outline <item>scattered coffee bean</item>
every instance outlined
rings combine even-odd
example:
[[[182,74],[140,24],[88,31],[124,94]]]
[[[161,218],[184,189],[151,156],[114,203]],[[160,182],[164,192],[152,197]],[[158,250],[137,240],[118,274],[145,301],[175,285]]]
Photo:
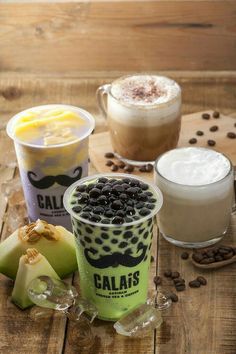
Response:
[[[157,286],[161,284],[162,282],[162,280],[160,276],[155,276],[153,279],[154,284]]]
[[[179,278],[180,277],[180,273],[176,271],[177,272],[172,272],[171,277],[172,279]]]
[[[181,255],[181,257],[183,260],[187,260],[189,257],[189,256],[188,252],[183,252]]]
[[[203,119],[208,120],[210,119],[210,114],[206,113],[203,113],[202,116]]]
[[[219,129],[217,125],[215,125],[209,128],[211,129],[208,129],[212,132],[214,132],[218,130]]]
[[[189,286],[192,288],[199,288],[201,285],[200,281],[196,280],[191,281],[189,282]]]
[[[113,165],[115,163],[111,160],[107,160],[106,162],[106,166],[110,166],[109,167]]]
[[[227,137],[231,139],[235,139],[236,137],[236,133],[232,132],[228,132],[227,135]]]
[[[199,263],[203,260],[204,256],[199,252],[200,253],[197,252],[192,254],[194,255],[192,256],[193,260],[197,262],[198,263]]]
[[[130,165],[126,165],[124,168],[124,171],[130,173],[134,171],[134,166]]]
[[[168,270],[164,272],[164,276],[168,278],[169,278],[173,275],[172,274],[171,270]]]
[[[220,112],[218,111],[214,111],[212,115],[214,118],[220,118]]]
[[[194,144],[197,143],[197,139],[195,138],[191,138],[189,141],[190,144]]]
[[[117,164],[119,168],[123,169],[125,167],[125,163],[123,161],[119,161]]]
[[[173,302],[178,302],[178,297],[175,293],[171,292],[171,294],[170,292],[168,296],[172,301]]]
[[[180,284],[185,284],[185,280],[182,278],[181,277],[173,279],[173,282],[175,285]]]
[[[147,164],[146,167],[146,172],[150,172],[153,171],[153,165],[151,164]]]
[[[199,282],[200,282],[201,285],[206,285],[207,284],[207,280],[202,276],[199,276],[195,279]]]
[[[204,132],[199,130],[196,132],[196,135],[201,136],[205,135],[204,134]]]
[[[118,166],[115,164],[114,163],[111,167],[111,171],[115,172],[116,171],[118,170]]]
[[[183,291],[184,291],[186,287],[185,284],[181,284],[183,283],[176,285],[175,288],[178,292]]]
[[[107,158],[114,158],[114,153],[112,152],[107,152],[107,154],[106,152],[104,156]]]
[[[207,143],[209,146],[213,146],[217,143],[213,140],[208,140]]]
[[[140,167],[139,170],[141,172],[146,172],[146,165],[144,165]]]

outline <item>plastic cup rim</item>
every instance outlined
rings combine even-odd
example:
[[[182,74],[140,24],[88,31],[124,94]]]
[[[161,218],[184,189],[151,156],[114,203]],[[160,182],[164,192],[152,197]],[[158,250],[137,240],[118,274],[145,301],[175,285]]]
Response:
[[[95,121],[92,115],[87,111],[82,108],[71,105],[65,104],[59,104],[53,103],[55,104],[50,104],[35,106],[31,107],[19,112],[16,114],[8,121],[6,129],[8,135],[14,142],[19,144],[25,146],[41,149],[57,148],[62,147],[68,146],[79,142],[82,141],[90,135],[93,130],[95,126]],[[13,127],[14,129],[14,124],[20,116],[29,111],[34,110],[46,108],[56,108],[59,107],[63,108],[64,107],[69,109],[70,108],[76,111],[81,114],[85,118],[86,118],[90,125],[85,133],[76,139],[62,144],[58,144],[46,145],[48,146],[34,144],[27,142],[25,142],[19,139],[15,136],[14,137]]]
[[[101,174],[91,175],[83,178],[75,182],[67,188],[64,194],[63,199],[63,203],[66,210],[70,215],[72,217],[81,222],[94,226],[110,228],[124,227],[129,226],[134,226],[138,224],[148,220],[153,217],[158,213],[161,208],[163,204],[163,196],[161,190],[153,183],[148,182],[139,177],[135,175],[126,174],[120,173],[103,173]],[[140,220],[135,220],[131,222],[126,222],[122,224],[106,224],[99,222],[95,222],[85,219],[81,217],[73,211],[69,203],[69,200],[72,192],[77,186],[82,184],[87,181],[91,180],[95,180],[102,177],[113,178],[130,178],[138,180],[141,182],[149,185],[154,193],[154,197],[158,197],[157,199],[157,203],[156,207],[152,210],[150,214],[139,219]]]

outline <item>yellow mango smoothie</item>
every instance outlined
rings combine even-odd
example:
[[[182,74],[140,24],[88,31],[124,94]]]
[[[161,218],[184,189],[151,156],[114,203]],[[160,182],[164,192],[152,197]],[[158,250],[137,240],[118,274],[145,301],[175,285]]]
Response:
[[[29,217],[30,221],[35,221],[39,218],[56,225],[62,225],[71,231],[71,224],[69,216],[63,205],[63,197],[65,189],[79,179],[88,175],[88,138],[94,128],[95,123],[93,117],[86,111],[80,108],[68,105],[46,105],[31,108],[17,114],[10,120],[7,126],[7,133],[14,141],[17,158]]]

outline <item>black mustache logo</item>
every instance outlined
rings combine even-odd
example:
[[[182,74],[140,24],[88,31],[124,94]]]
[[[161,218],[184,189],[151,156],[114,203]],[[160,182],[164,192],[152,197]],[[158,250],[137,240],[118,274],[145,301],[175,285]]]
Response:
[[[91,258],[89,254],[90,254],[94,253],[89,249],[85,249],[84,252],[86,258],[90,265],[94,266],[94,267],[102,269],[107,268],[111,266],[115,266],[122,265],[128,267],[134,267],[140,263],[144,258],[147,250],[147,246],[143,245],[139,248],[142,249],[142,253],[138,256],[134,257],[128,254],[123,254],[119,252],[114,252],[113,254],[109,255],[101,256],[101,257],[97,259]]]
[[[76,181],[81,178],[82,172],[82,167],[77,167],[73,172],[74,176],[71,177],[66,175],[62,175],[52,176],[53,175],[46,176],[40,179],[36,179],[34,178],[38,176],[32,171],[28,171],[27,176],[31,184],[35,187],[39,189],[45,189],[51,187],[54,183],[58,183],[59,185],[67,187],[69,186]]]

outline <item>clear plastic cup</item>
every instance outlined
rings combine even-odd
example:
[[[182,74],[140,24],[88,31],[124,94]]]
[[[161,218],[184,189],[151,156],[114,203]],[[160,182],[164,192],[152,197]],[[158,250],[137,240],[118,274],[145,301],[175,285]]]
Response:
[[[14,141],[23,189],[30,221],[34,221],[38,219],[42,219],[54,225],[61,225],[70,230],[71,226],[70,218],[63,205],[63,195],[68,186],[77,180],[88,175],[88,139],[95,125],[94,117],[86,111],[80,108],[68,105],[54,104],[52,105],[46,105],[30,108],[17,114],[8,122],[7,129],[7,133]],[[87,128],[83,135],[79,136],[78,139],[61,144],[49,145],[50,146],[39,145],[20,140],[15,135],[14,131],[15,125],[19,118],[28,113],[34,111],[44,111],[53,109],[65,110],[75,112],[87,122]]]
[[[145,181],[138,177],[125,174],[112,173],[91,176],[82,179],[70,186],[65,193],[64,198],[64,204],[72,219],[73,231],[75,236],[77,257],[80,279],[80,288],[82,296],[87,299],[97,307],[98,311],[98,317],[102,319],[114,321],[118,319],[125,313],[135,308],[136,306],[145,302],[147,298],[148,282],[148,274],[150,262],[150,252],[153,235],[153,228],[154,218],[162,206],[163,200],[161,191],[154,185]],[[93,222],[83,218],[72,210],[73,205],[70,202],[72,194],[79,185],[91,183],[101,177],[105,177],[109,179],[121,179],[126,178],[135,179],[147,184],[152,192],[155,199],[155,207],[150,214],[137,220],[119,225],[115,224],[104,224],[100,222]]]

